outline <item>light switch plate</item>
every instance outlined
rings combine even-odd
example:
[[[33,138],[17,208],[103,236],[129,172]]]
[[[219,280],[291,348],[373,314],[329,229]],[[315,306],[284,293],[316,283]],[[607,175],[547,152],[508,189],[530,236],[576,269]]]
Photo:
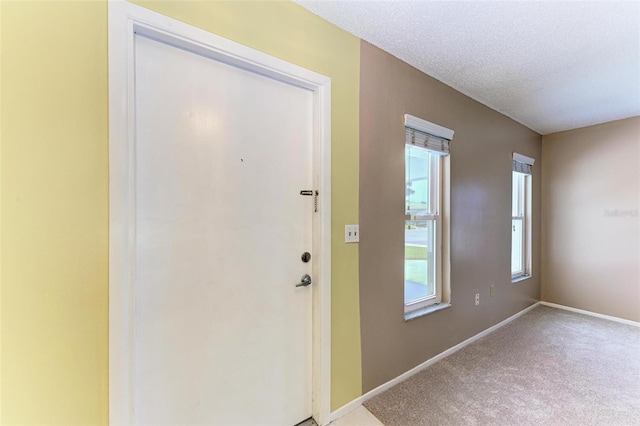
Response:
[[[359,242],[359,225],[345,225],[345,243],[355,243]]]

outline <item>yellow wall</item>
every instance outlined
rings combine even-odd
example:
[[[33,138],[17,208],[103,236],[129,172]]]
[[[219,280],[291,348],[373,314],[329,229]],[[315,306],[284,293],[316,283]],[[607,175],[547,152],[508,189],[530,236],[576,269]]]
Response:
[[[1,346],[2,348],[1,340],[2,332],[1,334],[2,326],[2,282],[1,278],[2,274],[2,252],[1,250],[2,244],[0,243],[0,425],[2,422],[2,370],[2,355]],[[0,3],[0,99],[2,99],[2,33],[1,29],[2,17],[2,7]],[[0,102],[0,177],[2,173],[1,163],[2,165],[2,156],[1,152],[2,142],[2,134],[1,130],[2,126],[2,102]],[[0,242],[2,241],[2,219],[1,221],[2,213],[1,195],[0,197]],[[0,196],[2,193],[1,179],[0,180]]]
[[[108,420],[108,146],[107,2],[1,2],[1,128],[1,235],[2,265],[1,276],[1,423],[6,424],[105,424]],[[357,246],[342,243],[344,224],[358,222],[358,140],[359,40],[292,3],[188,1],[143,2],[139,4],[320,73],[332,77],[333,280],[332,293],[332,406],[333,410],[361,395]]]
[[[2,423],[7,424],[86,424],[107,421],[108,331],[107,325],[108,299],[108,241],[107,48],[106,3],[29,3],[2,1],[2,159],[2,310]]]

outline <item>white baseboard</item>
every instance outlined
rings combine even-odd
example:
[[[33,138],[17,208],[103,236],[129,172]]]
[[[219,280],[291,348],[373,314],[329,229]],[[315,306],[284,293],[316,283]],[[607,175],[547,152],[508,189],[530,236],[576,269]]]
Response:
[[[541,304],[541,302],[537,302],[532,305],[491,327],[448,349],[395,378],[385,383],[357,398],[333,412],[329,416],[329,422],[333,421],[339,418],[360,406],[369,399],[383,392],[401,382],[405,380],[438,361],[458,351],[466,346],[496,330],[512,321]]]
[[[640,322],[625,319],[617,317],[606,315],[567,306],[543,301],[544,302],[540,302],[542,305],[573,312],[591,316],[612,321],[629,325],[640,327]]]

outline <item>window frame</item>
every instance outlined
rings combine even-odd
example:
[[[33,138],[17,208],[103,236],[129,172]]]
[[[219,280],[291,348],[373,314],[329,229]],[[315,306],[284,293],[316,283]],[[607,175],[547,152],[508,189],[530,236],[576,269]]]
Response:
[[[531,185],[531,175],[513,170],[512,173],[512,220],[511,225],[513,233],[513,221],[518,220],[522,222],[521,231],[521,260],[522,268],[517,271],[513,272],[513,263],[511,266],[511,276],[512,282],[527,278],[531,276]],[[522,178],[518,180],[517,197],[517,215],[513,210],[514,202],[513,197],[516,192],[513,187],[514,178],[515,174]],[[513,235],[512,233],[511,244],[511,259],[513,259]]]
[[[455,131],[409,114],[404,114],[405,136],[405,156],[408,145],[421,147],[439,156],[438,165],[438,181],[431,180],[431,185],[436,184],[437,193],[435,211],[429,211],[430,215],[424,215],[435,221],[435,242],[434,253],[436,297],[420,300],[416,299],[404,304],[404,320],[409,321],[451,306],[450,270],[450,147]],[[406,234],[405,230],[403,273],[403,303],[406,292],[406,282],[405,278],[407,265],[406,250]],[[405,216],[404,228],[406,230],[409,210],[405,206],[403,212]],[[405,168],[405,195],[407,183],[407,172]],[[419,136],[414,132],[420,132]]]
[[[405,157],[407,147],[422,149],[428,152],[428,159],[431,163],[429,170],[429,205],[432,211],[428,214],[422,215],[413,215],[407,214],[405,205],[405,216],[404,225],[406,230],[407,222],[414,221],[434,221],[435,244],[434,249],[435,281],[434,285],[435,295],[412,300],[408,302],[404,300],[404,311],[405,315],[441,303],[443,299],[443,226],[442,214],[444,203],[443,196],[445,192],[443,183],[444,179],[445,161],[444,156],[438,154],[426,148],[406,143],[405,144]],[[403,290],[406,283],[406,277],[403,272]],[[405,171],[405,189],[407,184],[406,177],[406,168]],[[437,165],[434,172],[434,164]],[[406,248],[406,238],[404,245]],[[406,265],[406,257],[404,262]]]

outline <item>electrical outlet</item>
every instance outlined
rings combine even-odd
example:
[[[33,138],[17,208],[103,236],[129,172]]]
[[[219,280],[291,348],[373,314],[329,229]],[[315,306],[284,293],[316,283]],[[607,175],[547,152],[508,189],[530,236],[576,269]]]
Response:
[[[475,305],[478,306],[480,302],[479,299],[480,299],[480,295],[481,294],[477,293],[475,295]]]
[[[355,243],[359,242],[359,225],[345,225],[345,243]]]
[[[490,297],[494,297],[495,293],[495,286],[496,285],[492,284],[490,286]]]

